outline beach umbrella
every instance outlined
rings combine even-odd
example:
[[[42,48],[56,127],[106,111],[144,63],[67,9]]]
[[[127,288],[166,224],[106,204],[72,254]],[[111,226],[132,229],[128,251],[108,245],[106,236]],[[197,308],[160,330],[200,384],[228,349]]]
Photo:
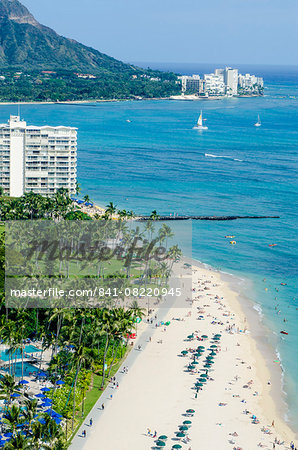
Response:
[[[203,378],[199,378],[199,382],[202,383],[208,382],[207,381],[207,379],[202,377]]]
[[[221,337],[221,334],[215,334],[214,337]]]
[[[38,421],[42,424],[46,424],[46,420],[43,418],[39,418]]]
[[[188,369],[191,370],[195,369],[195,366],[191,365],[190,366],[189,364]]]
[[[61,422],[61,419],[55,416],[54,418],[53,416],[53,419],[56,423],[58,426]]]
[[[185,355],[189,352],[187,350],[183,350],[182,352],[181,350],[181,354]]]
[[[201,376],[199,377],[204,378],[208,378],[208,375],[205,373],[199,375]]]
[[[160,436],[159,436],[158,440],[166,440],[167,438],[167,436],[166,435],[162,435]]]
[[[205,364],[204,367],[206,368],[210,368],[211,366],[211,364]]]
[[[185,420],[184,422],[183,420],[183,424],[191,424],[193,423],[189,420]]]
[[[14,393],[10,396],[14,398],[20,397],[20,394],[16,393]]]
[[[174,444],[172,447],[172,449],[180,449],[183,447],[179,444]]]
[[[194,385],[197,387],[202,387],[203,385],[203,383],[202,382],[198,382]]]
[[[198,361],[194,361],[193,360],[192,365],[196,365],[200,363],[196,362]]]
[[[185,437],[185,433],[181,432],[177,432],[179,433],[176,433],[176,436],[180,438]]]
[[[62,385],[66,383],[62,380],[59,380],[55,383],[58,385]]]
[[[185,411],[188,413],[193,413],[196,411],[193,409],[189,409]]]
[[[217,354],[217,353],[212,351],[210,354],[210,356],[216,356]]]
[[[201,338],[206,339],[209,337],[206,335],[202,335]]]
[[[19,383],[19,384],[24,385],[28,384],[30,383],[26,380],[21,380]]]
[[[196,348],[198,349],[203,349],[204,351],[205,348],[206,347],[201,345]]]
[[[41,372],[36,375],[39,377],[47,377],[47,374],[45,372]]]
[[[160,447],[164,447],[166,445],[164,441],[157,441],[156,444],[156,446]]]
[[[185,431],[188,430],[188,427],[185,425],[183,425],[179,427],[180,432],[181,431]]]
[[[209,347],[211,348],[217,348],[217,345],[214,344]]]
[[[5,435],[3,436],[7,437],[11,437],[13,434],[11,432],[7,432],[3,434]]]
[[[39,389],[43,392],[49,392],[52,390],[50,388],[46,387]]]
[[[41,393],[37,394],[36,393],[35,397],[40,398],[45,398],[45,395]]]

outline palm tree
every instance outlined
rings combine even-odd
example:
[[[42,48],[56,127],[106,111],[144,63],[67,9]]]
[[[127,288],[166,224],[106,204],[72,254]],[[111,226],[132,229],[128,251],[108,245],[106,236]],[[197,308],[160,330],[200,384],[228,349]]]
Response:
[[[87,363],[90,359],[90,355],[87,351],[85,347],[81,344],[76,350],[73,356],[73,362],[76,369],[74,384],[73,391],[73,405],[72,426],[72,431],[74,428],[75,413],[76,405],[76,391],[78,379],[81,367]]]
[[[25,399],[24,404],[25,409],[23,413],[24,415],[25,421],[28,422],[28,428],[31,429],[31,424],[37,413],[38,402],[36,399],[30,400],[32,399]]]
[[[7,401],[9,405],[11,401],[11,395],[19,392],[19,386],[16,382],[14,376],[13,376],[9,374],[5,374],[0,380],[0,394],[1,394],[5,396]]]
[[[44,448],[42,447],[32,447],[32,441],[26,436],[20,433],[19,433],[14,436],[13,436],[11,440],[5,444],[4,449],[7,450],[36,450],[39,448]]]
[[[166,242],[165,246],[167,250],[168,239],[173,237],[174,235],[174,234],[169,226],[165,224],[163,224],[161,228],[160,228],[158,233],[159,235],[160,242],[166,241]]]
[[[174,263],[179,261],[182,255],[182,251],[181,250],[178,246],[179,245],[175,245],[171,247],[170,248],[168,252],[168,256],[170,260],[171,258],[171,264],[170,269],[171,271],[174,264]]]
[[[85,195],[84,198],[85,203],[89,203],[90,201],[89,195]]]
[[[76,195],[79,195],[81,191],[81,188],[78,182],[76,182]]]
[[[22,413],[20,407],[13,404],[11,407],[6,410],[3,416],[3,418],[5,422],[6,423],[13,434],[15,437],[17,425],[21,424],[23,422]]]
[[[111,217],[116,213],[117,209],[116,205],[113,204],[113,202],[110,202],[106,207],[106,213],[108,217]]]
[[[155,221],[160,219],[160,216],[158,215],[156,210],[154,210],[151,212],[150,219]]]
[[[139,303],[136,301],[138,300],[134,300],[130,306],[130,310],[132,311],[133,317],[136,324],[136,335],[137,333],[137,324],[136,319],[138,318],[143,319],[141,318],[145,316],[145,310],[144,308],[140,308]]]

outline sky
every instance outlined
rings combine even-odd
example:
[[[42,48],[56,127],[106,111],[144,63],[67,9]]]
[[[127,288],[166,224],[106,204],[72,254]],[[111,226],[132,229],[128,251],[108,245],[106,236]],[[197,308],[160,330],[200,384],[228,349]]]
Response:
[[[112,0],[38,0],[20,0],[41,23],[55,29],[58,33],[93,47],[109,55],[127,62],[159,62],[198,63],[296,65],[298,64],[298,0]]]

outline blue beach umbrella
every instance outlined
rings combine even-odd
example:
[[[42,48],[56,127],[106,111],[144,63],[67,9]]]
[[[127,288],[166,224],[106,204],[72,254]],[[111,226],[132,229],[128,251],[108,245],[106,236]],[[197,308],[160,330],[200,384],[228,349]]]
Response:
[[[20,394],[16,393],[14,393],[10,396],[15,398],[20,397]]]
[[[41,372],[36,375],[39,377],[47,377],[47,374],[45,372]]]
[[[39,389],[43,392],[49,392],[52,390],[50,388],[46,387]]]
[[[42,424],[46,424],[46,420],[43,418],[39,418],[38,421]]]
[[[19,383],[19,384],[24,385],[28,384],[30,383],[26,380],[21,380]]]
[[[36,393],[35,397],[40,398],[45,398],[45,395],[41,393],[37,394]]]
[[[58,385],[62,385],[66,383],[62,380],[59,380],[55,383]]]
[[[5,435],[3,436],[8,437],[12,437],[13,434],[11,432],[7,432],[3,434]]]

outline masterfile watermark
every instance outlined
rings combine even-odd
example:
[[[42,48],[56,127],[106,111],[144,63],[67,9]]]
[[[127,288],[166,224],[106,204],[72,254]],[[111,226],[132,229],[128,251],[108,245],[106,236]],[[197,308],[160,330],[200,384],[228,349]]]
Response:
[[[175,268],[180,263],[183,253],[191,249],[191,223],[183,224],[150,221],[146,222],[130,221],[60,221],[43,220],[39,221],[14,221],[6,223],[5,285],[6,307],[88,307],[113,306],[137,300],[138,302],[153,301],[161,302],[166,298],[182,298],[183,290],[191,291],[189,281],[175,283],[176,278],[180,278]]]

